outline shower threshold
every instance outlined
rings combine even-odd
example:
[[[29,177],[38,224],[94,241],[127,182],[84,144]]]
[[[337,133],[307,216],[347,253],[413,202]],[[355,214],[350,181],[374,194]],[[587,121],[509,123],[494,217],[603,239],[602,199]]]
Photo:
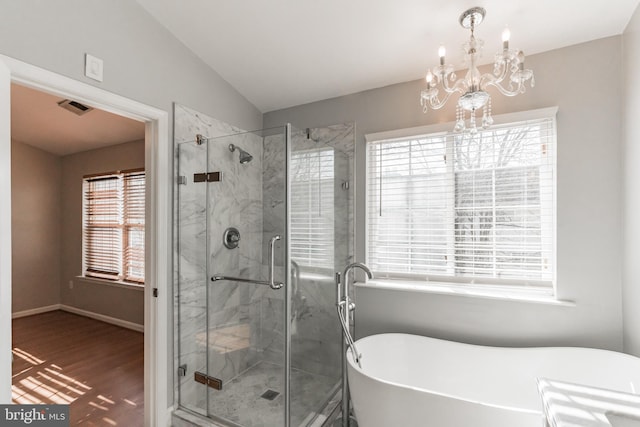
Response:
[[[232,379],[225,382],[223,389],[219,391],[210,390],[208,394],[208,409],[215,426],[246,427],[284,426],[284,376],[283,367],[263,360]],[[291,426],[298,427],[307,426],[309,422],[315,418],[322,405],[326,406],[327,398],[331,399],[338,384],[338,379],[315,374],[292,368],[291,373]],[[269,390],[280,393],[270,401],[262,396]],[[310,425],[315,427],[320,419]]]

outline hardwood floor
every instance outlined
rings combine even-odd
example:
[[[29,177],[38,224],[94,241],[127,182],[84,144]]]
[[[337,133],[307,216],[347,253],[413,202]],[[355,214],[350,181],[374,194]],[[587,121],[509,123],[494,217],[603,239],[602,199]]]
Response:
[[[12,396],[14,403],[70,404],[71,425],[92,426],[115,426],[134,427],[143,425],[144,411],[144,367],[143,334],[92,319],[61,311],[55,311],[13,320],[13,367]]]

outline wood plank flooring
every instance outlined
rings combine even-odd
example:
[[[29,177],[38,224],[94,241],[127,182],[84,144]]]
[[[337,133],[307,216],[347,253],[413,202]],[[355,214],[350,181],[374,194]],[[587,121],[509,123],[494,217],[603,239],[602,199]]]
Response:
[[[143,425],[144,411],[144,367],[143,334],[92,319],[61,311],[55,311],[13,320],[13,365],[12,398],[14,403],[70,404],[71,425],[134,427]]]

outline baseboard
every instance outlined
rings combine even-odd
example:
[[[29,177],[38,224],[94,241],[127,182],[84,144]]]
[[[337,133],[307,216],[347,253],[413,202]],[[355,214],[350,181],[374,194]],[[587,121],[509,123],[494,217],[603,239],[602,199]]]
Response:
[[[21,311],[12,313],[12,319],[20,318],[33,315],[59,310],[61,309],[61,304],[56,304],[52,305],[46,306]]]
[[[96,313],[81,309],[71,306],[61,304],[59,309],[65,311],[75,314],[91,318],[125,328],[139,332],[144,332],[144,325],[139,324],[108,316],[102,314]]]

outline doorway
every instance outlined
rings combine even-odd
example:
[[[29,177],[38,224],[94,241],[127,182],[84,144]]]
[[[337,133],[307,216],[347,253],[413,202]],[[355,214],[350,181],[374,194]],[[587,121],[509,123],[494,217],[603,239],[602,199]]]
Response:
[[[144,123],[12,83],[12,280],[13,360],[12,401],[18,404],[70,404],[70,421],[74,424],[95,420],[142,427],[144,411],[143,348],[144,313],[145,129]]]
[[[171,218],[170,214],[171,174],[171,162],[168,132],[168,113],[92,86],[39,68],[5,56],[0,56],[0,173],[0,202],[4,207],[0,216],[0,328],[5,331],[11,331],[11,210],[10,143],[10,83],[15,83],[61,97],[75,100],[83,104],[145,123],[145,136],[146,198],[148,202],[146,209],[147,222],[145,235],[146,259],[145,275],[150,285],[144,287],[144,397],[145,409],[144,422],[146,426],[167,425],[169,412],[169,357],[172,350],[168,345],[169,282],[171,259]],[[0,402],[7,403],[11,402],[11,334],[3,334],[0,340]]]

